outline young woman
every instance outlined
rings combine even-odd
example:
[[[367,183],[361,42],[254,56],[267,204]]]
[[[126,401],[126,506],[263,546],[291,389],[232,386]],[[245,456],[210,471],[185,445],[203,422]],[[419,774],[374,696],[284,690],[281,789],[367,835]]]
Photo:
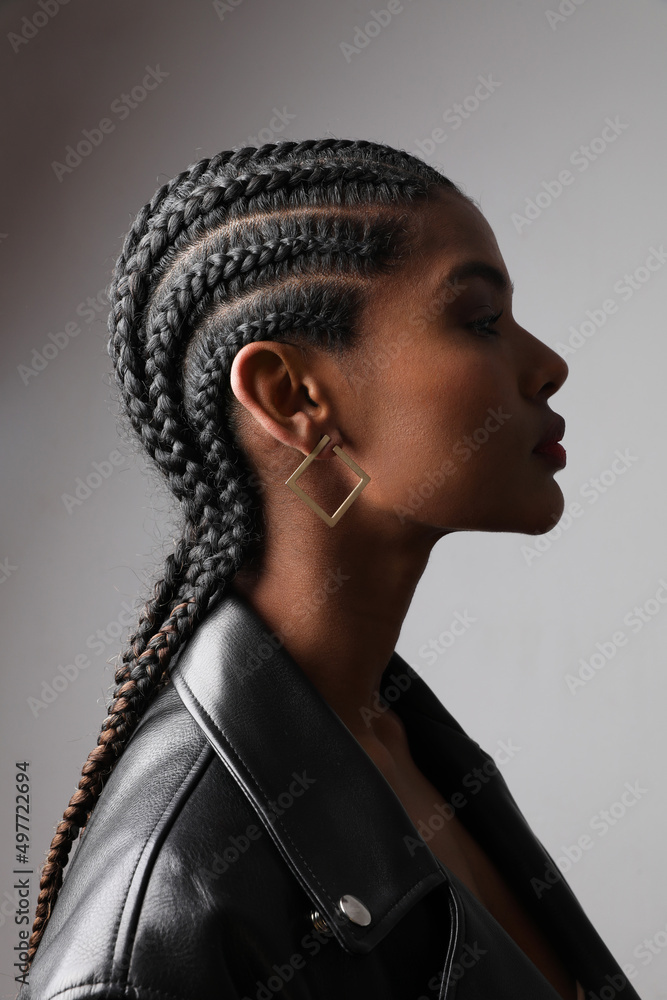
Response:
[[[547,532],[564,510],[554,473],[564,465],[563,420],[548,404],[567,376],[566,362],[512,317],[512,284],[492,231],[473,201],[441,174],[405,152],[367,141],[325,139],[244,147],[201,160],[159,189],[139,213],[125,241],[111,285],[110,344],[124,414],[181,505],[182,532],[122,657],[108,716],[53,840],[43,873],[22,1000],[317,998],[544,1000],[617,997],[637,1000],[636,993],[521,814],[491,756],[469,737],[393,647],[434,543],[453,531]],[[71,844],[82,834],[63,883]]]

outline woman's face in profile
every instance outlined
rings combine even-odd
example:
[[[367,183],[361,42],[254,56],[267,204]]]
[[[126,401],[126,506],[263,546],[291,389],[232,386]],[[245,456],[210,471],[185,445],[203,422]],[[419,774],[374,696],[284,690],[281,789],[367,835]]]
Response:
[[[512,316],[512,284],[491,228],[476,207],[458,196],[441,192],[415,213],[420,238],[418,250],[401,269],[376,281],[362,319],[363,335],[349,375],[350,398],[341,401],[341,426],[345,429],[352,407],[356,413],[353,440],[361,466],[369,471],[368,500],[387,513],[392,512],[408,524],[434,527],[437,534],[455,529],[545,533],[563,514],[563,495],[553,476],[563,464],[533,450],[557,421],[549,400],[568,376],[565,359],[525,329]],[[389,355],[393,361],[380,367],[374,360]]]

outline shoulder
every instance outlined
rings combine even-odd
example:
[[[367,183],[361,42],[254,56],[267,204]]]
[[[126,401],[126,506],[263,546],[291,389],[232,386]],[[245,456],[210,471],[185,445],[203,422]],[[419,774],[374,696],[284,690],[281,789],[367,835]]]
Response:
[[[255,816],[230,772],[223,765],[170,683],[157,694],[109,777],[98,802],[66,868],[62,887],[19,1000],[83,1000],[95,996],[161,1000],[182,1000],[210,974],[223,986],[226,974],[220,949],[210,951],[212,967],[207,973],[200,965],[204,950],[189,938],[194,926],[201,927],[215,894],[211,892],[228,838],[251,825]]]

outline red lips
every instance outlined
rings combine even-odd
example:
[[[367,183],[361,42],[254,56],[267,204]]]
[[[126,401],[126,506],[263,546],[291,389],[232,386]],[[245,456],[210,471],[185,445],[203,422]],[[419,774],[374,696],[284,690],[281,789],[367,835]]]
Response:
[[[560,415],[556,415],[539,441],[532,451],[541,451],[545,449],[551,450],[552,454],[556,450],[549,447],[559,442],[563,438],[565,431],[565,421]],[[565,451],[560,446],[560,452]]]
[[[565,431],[565,421],[561,416],[556,415],[540,440],[533,450],[533,453],[543,456],[552,464],[559,468],[565,467],[566,463],[566,452],[562,445],[558,443],[563,436]]]

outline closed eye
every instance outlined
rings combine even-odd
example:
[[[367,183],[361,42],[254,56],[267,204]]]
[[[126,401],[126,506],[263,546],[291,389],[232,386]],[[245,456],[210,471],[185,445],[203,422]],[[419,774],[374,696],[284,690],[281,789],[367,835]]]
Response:
[[[468,326],[477,332],[493,334],[498,334],[500,332],[491,328],[501,317],[503,313],[502,309],[498,313],[475,320],[471,321]]]

